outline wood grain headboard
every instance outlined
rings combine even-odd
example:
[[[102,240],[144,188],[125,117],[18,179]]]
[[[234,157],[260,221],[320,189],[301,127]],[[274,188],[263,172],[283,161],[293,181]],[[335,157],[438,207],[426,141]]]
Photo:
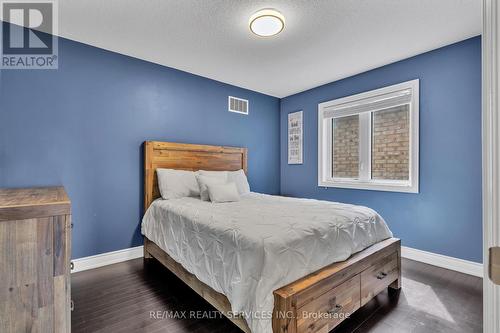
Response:
[[[245,148],[189,144],[168,142],[150,141],[145,141],[144,146],[145,177],[144,184],[144,208],[147,209],[153,201],[160,196],[156,173],[156,168],[165,168],[196,171],[200,170],[221,171],[225,170],[234,171],[242,169],[247,173],[247,148]]]

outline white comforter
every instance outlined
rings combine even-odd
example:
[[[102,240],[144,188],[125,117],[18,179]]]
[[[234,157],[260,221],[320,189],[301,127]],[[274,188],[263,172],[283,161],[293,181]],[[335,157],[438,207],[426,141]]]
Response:
[[[234,312],[243,312],[253,333],[272,333],[270,320],[273,308],[273,291],[295,280],[334,262],[341,261],[371,245],[392,236],[384,220],[373,210],[367,207],[307,199],[288,198],[254,193],[249,193],[238,202],[214,204],[202,201],[198,198],[187,198],[168,200],[156,200],[147,211],[142,221],[142,233],[156,244],[200,280],[228,298]]]

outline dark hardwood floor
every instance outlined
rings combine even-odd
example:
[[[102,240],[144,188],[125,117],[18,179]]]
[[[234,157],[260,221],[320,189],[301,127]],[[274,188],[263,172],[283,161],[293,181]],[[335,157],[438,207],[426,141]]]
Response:
[[[72,316],[72,333],[85,332],[194,332],[198,333],[211,332],[221,332],[225,333],[242,332],[228,320],[222,317],[206,302],[155,260],[143,265],[143,259],[137,259],[101,268],[72,274],[72,296],[75,306]],[[389,298],[387,290],[354,314],[332,332],[336,333],[395,332],[455,332],[482,332],[482,279],[420,263],[403,259],[403,289],[397,298]],[[198,315],[204,314],[213,318],[190,318],[189,311],[202,311]],[[171,318],[175,314],[168,311],[177,311],[178,318]],[[187,318],[182,318],[182,311],[186,311]]]

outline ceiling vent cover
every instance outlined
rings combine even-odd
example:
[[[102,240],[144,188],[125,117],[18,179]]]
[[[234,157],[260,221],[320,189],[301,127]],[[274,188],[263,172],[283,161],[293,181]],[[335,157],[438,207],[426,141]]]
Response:
[[[230,112],[234,112],[242,114],[248,115],[249,109],[249,104],[248,100],[243,99],[234,97],[229,95],[228,100],[228,109]]]

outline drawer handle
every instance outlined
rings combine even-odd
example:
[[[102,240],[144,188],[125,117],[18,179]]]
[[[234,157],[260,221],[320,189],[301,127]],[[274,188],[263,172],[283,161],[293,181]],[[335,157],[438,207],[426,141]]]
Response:
[[[73,270],[74,268],[74,264],[71,260],[70,265],[70,270]]]
[[[74,301],[72,300],[70,300],[70,311],[74,311]]]
[[[380,280],[384,279],[387,275],[387,273],[383,272],[381,272],[375,277]]]
[[[328,311],[328,314],[332,315],[337,313],[341,311],[342,307],[342,305],[338,304],[334,306],[334,308]]]

